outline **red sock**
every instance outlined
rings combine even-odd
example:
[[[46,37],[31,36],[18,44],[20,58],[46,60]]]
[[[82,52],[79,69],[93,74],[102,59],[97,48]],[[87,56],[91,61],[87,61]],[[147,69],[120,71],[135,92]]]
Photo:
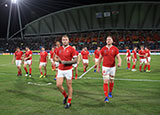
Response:
[[[145,65],[144,68],[145,71],[147,66],[147,65]]]
[[[133,64],[132,69],[135,69],[135,65],[134,66]]]
[[[110,88],[109,92],[111,93],[113,89],[114,83],[115,82],[113,82],[109,84],[109,88]]]
[[[39,72],[41,73],[42,76],[43,74],[43,72]]]
[[[150,70],[150,65],[148,65],[148,70]]]
[[[76,73],[75,77],[79,76],[77,75]]]
[[[52,64],[52,69],[54,69],[54,66]]]
[[[67,97],[67,95],[65,91],[62,92],[62,93],[65,98]]]
[[[71,105],[72,98],[68,98],[68,103],[70,103]]]
[[[43,75],[46,76],[46,73]]]
[[[18,69],[18,75],[20,75],[20,71]]]
[[[24,67],[26,73],[28,73],[27,69],[28,68]]]
[[[127,63],[128,67],[129,69],[130,67],[130,63]]]
[[[108,83],[104,83],[104,85],[103,85],[105,97],[108,97]]]
[[[139,66],[139,71],[141,71],[142,67],[142,65]]]
[[[29,72],[31,75],[32,72],[32,68],[29,68]]]
[[[21,69],[19,70],[20,74],[22,74]]]
[[[95,65],[95,70],[97,67],[97,65]]]

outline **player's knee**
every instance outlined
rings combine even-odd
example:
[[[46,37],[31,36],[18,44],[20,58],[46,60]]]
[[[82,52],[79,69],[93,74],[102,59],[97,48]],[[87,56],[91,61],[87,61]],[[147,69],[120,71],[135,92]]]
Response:
[[[56,84],[57,88],[61,88],[62,86],[62,84],[58,83]]]

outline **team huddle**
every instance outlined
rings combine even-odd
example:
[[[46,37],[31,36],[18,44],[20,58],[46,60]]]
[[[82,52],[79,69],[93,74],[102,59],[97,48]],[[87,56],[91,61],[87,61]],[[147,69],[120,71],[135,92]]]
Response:
[[[139,71],[142,72],[142,65],[145,64],[144,68],[144,72],[150,72],[151,71],[150,68],[150,63],[151,59],[150,55],[150,51],[146,46],[144,50],[144,48],[143,44],[142,46],[141,44],[140,49],[138,53],[140,60],[140,62]],[[129,47],[126,47],[126,54],[125,58],[127,61],[127,69],[130,70],[131,62],[130,64],[131,58],[131,54],[132,52],[132,63],[133,61],[132,71],[136,71],[135,66],[136,68],[136,63],[138,59],[137,58],[137,47],[134,47],[134,48],[131,53],[129,49],[127,48]],[[145,69],[148,67],[148,70]]]
[[[56,42],[56,46],[55,48],[53,47],[50,52],[50,57],[43,46],[42,49],[41,47],[39,66],[40,74],[40,78],[45,78],[47,74],[47,69],[46,69],[48,57],[51,61],[52,69],[56,71],[56,76],[55,78],[57,87],[64,97],[63,102],[64,105],[65,103],[65,108],[67,109],[71,107],[72,96],[73,92],[72,88],[73,70],[74,68],[75,70],[75,79],[77,79],[78,75],[78,65],[80,61],[81,60],[82,60],[83,68],[83,72],[86,72],[89,62],[90,55],[88,49],[87,51],[87,47],[84,47],[79,55],[78,51],[76,51],[76,47],[74,46],[70,46],[69,43],[69,38],[67,35],[63,35],[65,36],[62,36],[62,46],[59,41]],[[98,47],[97,48],[94,53],[93,59],[95,63],[94,68],[94,72],[100,72],[100,67],[102,60],[103,62],[102,66],[103,86],[105,96],[104,103],[109,102],[109,98],[112,98],[112,92],[114,85],[114,80],[116,72],[116,66],[115,59],[117,58],[118,64],[117,62],[117,67],[121,67],[121,57],[120,57],[118,48],[113,45],[112,46],[113,41],[112,37],[109,35],[106,39],[106,43],[107,45],[102,48]],[[32,51],[27,47],[26,46],[26,51],[23,55],[23,52],[19,49],[21,48],[17,48],[12,61],[12,64],[16,58],[16,65],[18,69],[18,76],[22,76],[21,64],[24,63],[24,69],[26,73],[25,76],[27,76],[31,77],[32,73]],[[145,49],[144,51],[144,46],[141,46],[141,50],[139,51],[140,61],[140,72],[142,68],[142,64],[145,63],[145,64],[144,71],[148,65],[148,71],[150,71],[150,54],[149,50]],[[132,72],[136,70],[135,69],[137,58],[137,49],[136,46],[132,52],[133,54],[132,58],[133,62]],[[128,66],[128,69],[130,69],[130,64],[131,54],[129,50],[127,49],[126,57]],[[63,83],[65,79],[68,90],[68,95],[63,87]],[[43,67],[44,67],[44,71],[45,73],[43,75],[42,68]],[[27,65],[29,65],[29,72],[28,74]]]

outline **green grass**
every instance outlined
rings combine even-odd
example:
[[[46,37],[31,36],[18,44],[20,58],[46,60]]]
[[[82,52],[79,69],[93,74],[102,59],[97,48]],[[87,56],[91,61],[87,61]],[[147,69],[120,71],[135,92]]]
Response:
[[[74,92],[73,95],[72,106],[69,110],[65,110],[62,101],[63,97],[59,91],[57,90],[55,81],[53,80],[55,73],[51,71],[51,65],[49,62],[47,67],[48,71],[48,77],[44,79],[39,79],[40,74],[38,68],[38,62],[39,56],[33,56],[33,66],[32,78],[28,78],[24,77],[25,73],[23,68],[23,77],[16,77],[17,72],[17,68],[16,68],[15,64],[11,65],[12,56],[0,56],[0,115],[21,115],[19,114],[28,115],[42,115],[40,114],[48,115],[77,115],[75,114],[82,115],[118,115],[116,114],[123,115],[129,114],[132,115],[160,115],[160,81],[155,82],[143,81],[122,81],[116,80],[113,92],[114,98],[110,99],[110,103],[104,103],[103,84],[103,79],[87,79],[73,80],[73,88]],[[152,73],[138,72],[140,71],[133,72],[126,70],[126,63],[123,58],[122,67],[117,69],[116,78],[131,79],[139,79],[160,80],[160,68],[159,70],[160,64],[160,56],[152,56],[151,67]],[[83,77],[97,77],[101,78],[101,73],[94,73],[92,70]],[[31,82],[45,84],[51,81],[52,85],[46,86],[27,85],[27,82]],[[83,74],[82,73],[82,64],[79,65],[79,75]],[[90,61],[90,68],[93,64],[93,61]],[[66,90],[66,85],[64,82],[64,86]],[[138,71],[138,64],[136,68]]]

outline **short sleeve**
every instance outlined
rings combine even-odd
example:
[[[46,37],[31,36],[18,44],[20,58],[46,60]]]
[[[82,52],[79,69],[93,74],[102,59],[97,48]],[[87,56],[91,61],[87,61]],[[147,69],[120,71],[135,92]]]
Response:
[[[119,53],[119,49],[117,47],[116,49],[116,55],[120,54]]]
[[[77,57],[76,52],[76,50],[72,48],[72,57]]]
[[[140,54],[142,52],[140,51],[137,53]]]
[[[100,51],[100,53],[103,57],[103,47]]]

